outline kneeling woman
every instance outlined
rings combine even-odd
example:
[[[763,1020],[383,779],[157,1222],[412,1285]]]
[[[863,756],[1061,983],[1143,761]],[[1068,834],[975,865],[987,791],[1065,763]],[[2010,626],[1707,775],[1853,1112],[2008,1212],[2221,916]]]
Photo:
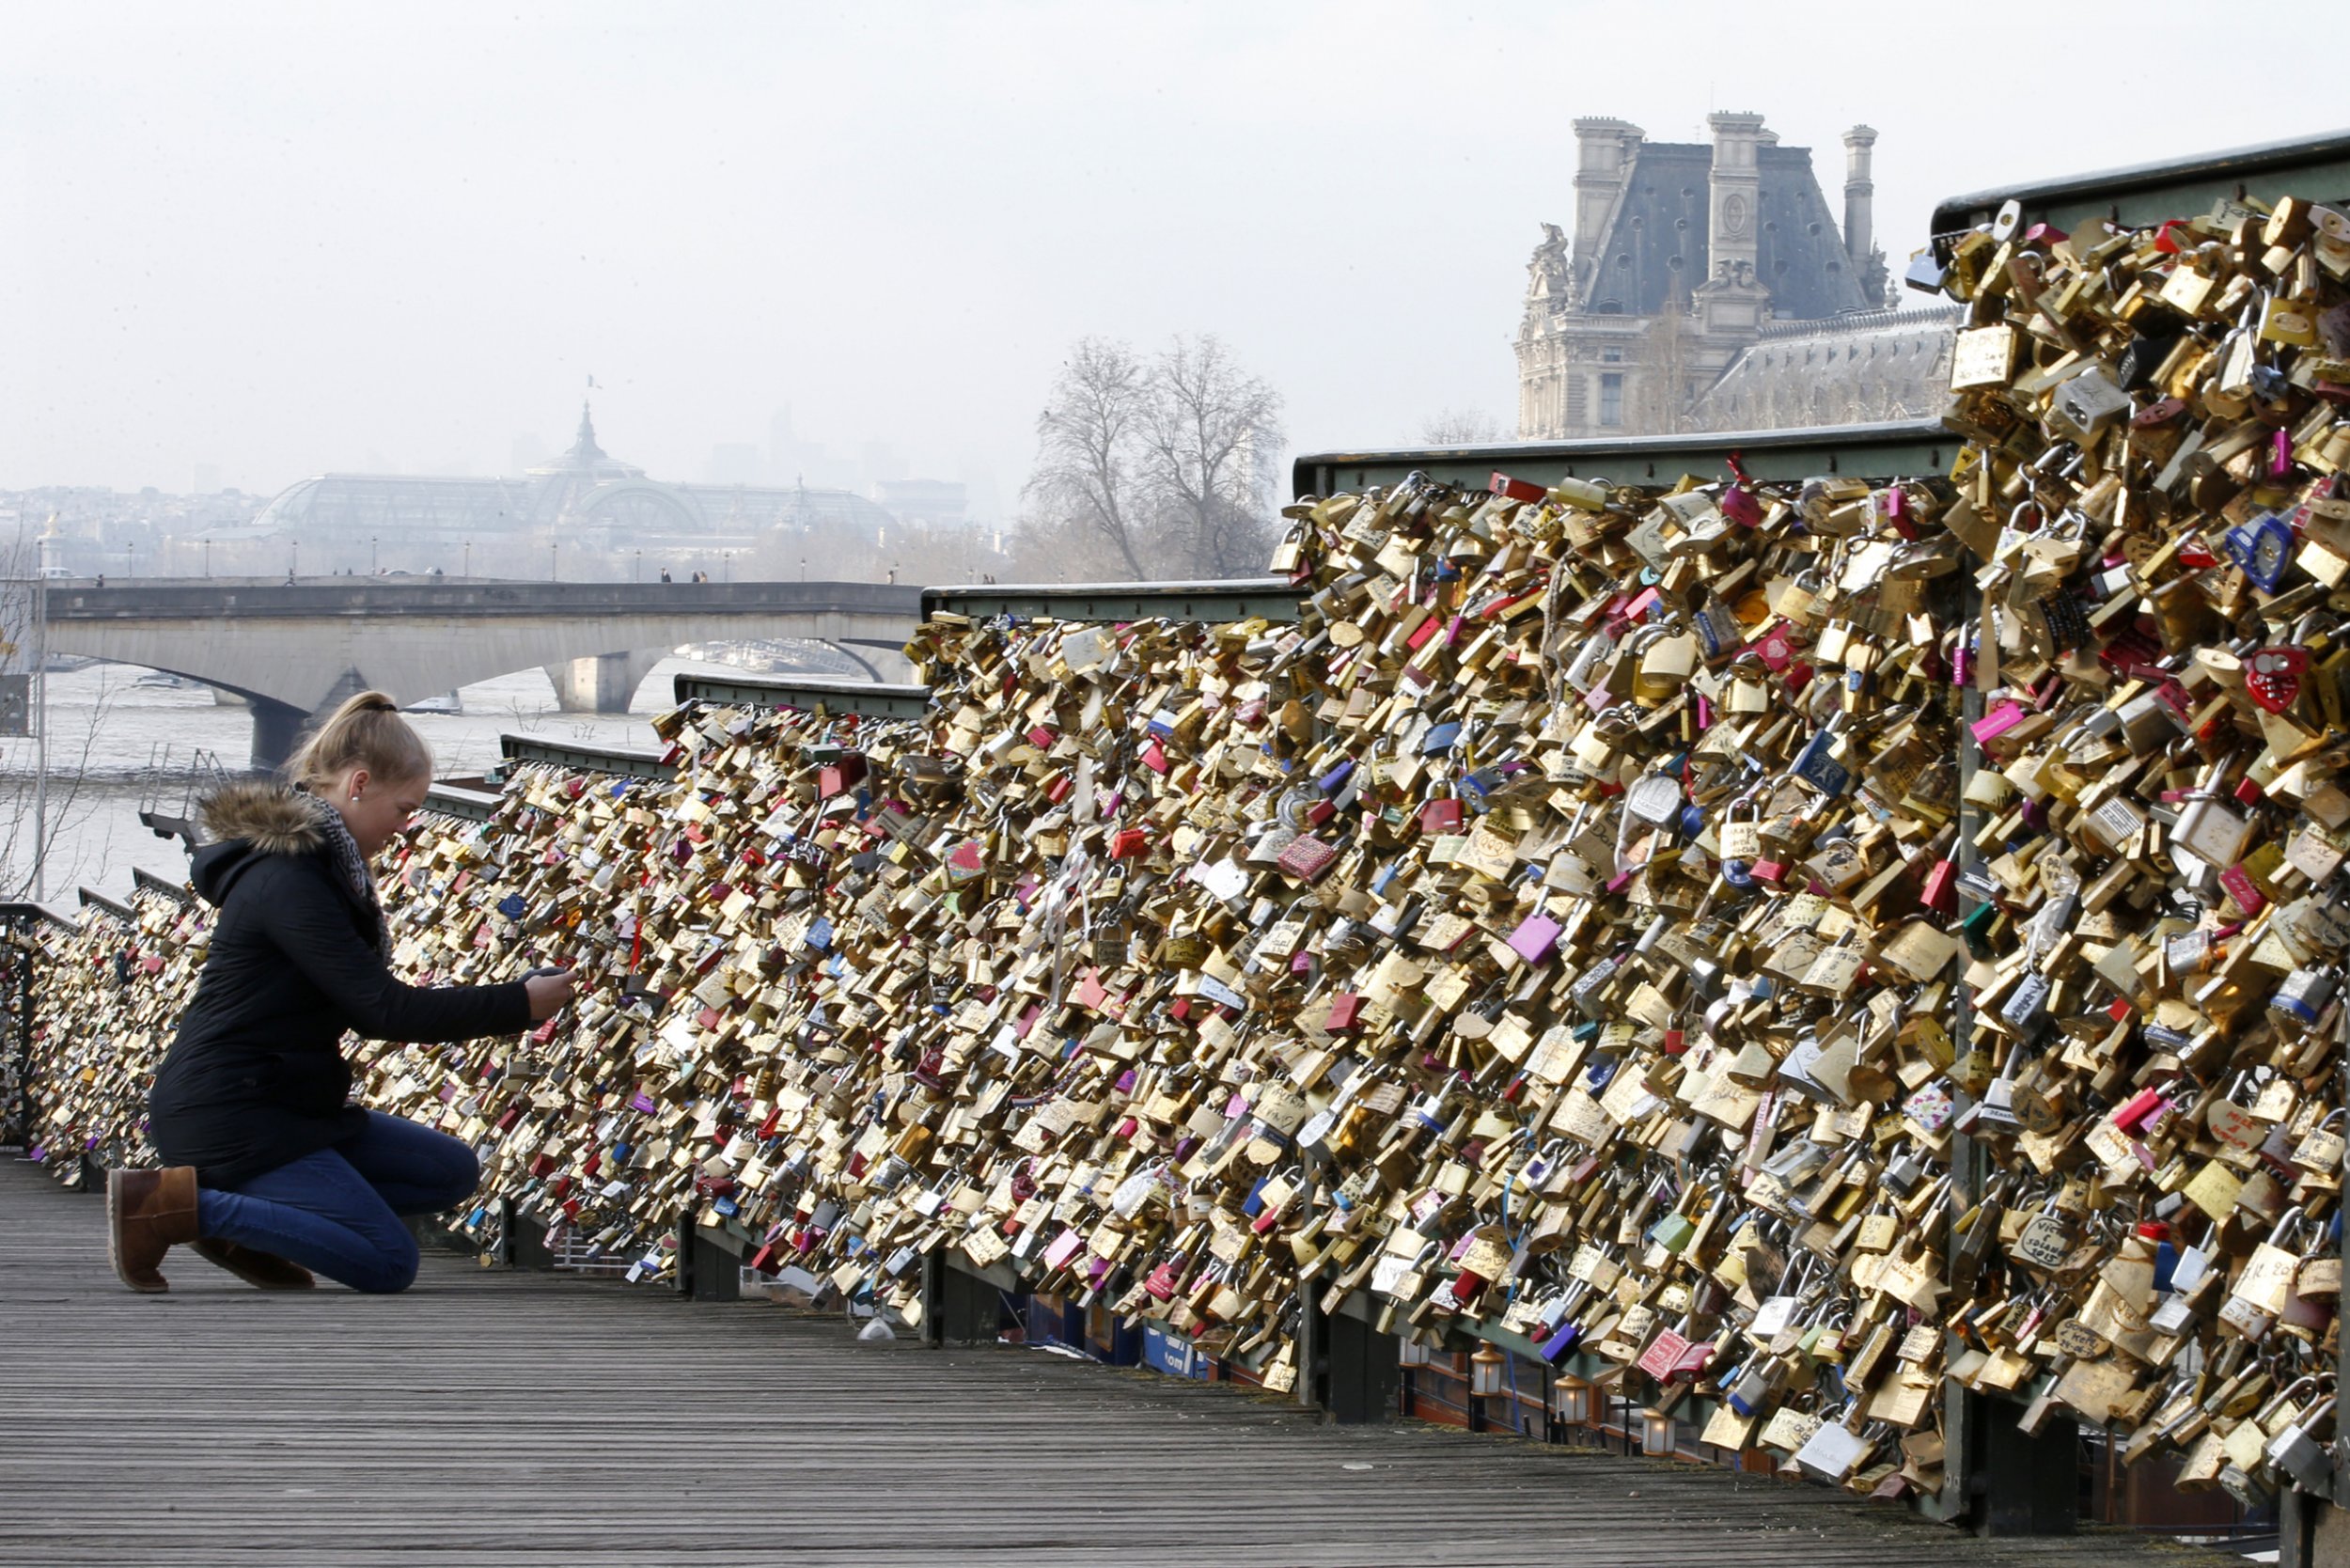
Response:
[[[200,983],[149,1094],[149,1137],[167,1168],[108,1172],[108,1215],[113,1265],[134,1291],[166,1291],[159,1265],[171,1245],[183,1244],[261,1289],[306,1289],[315,1271],[365,1293],[397,1293],[414,1281],[418,1253],[402,1219],[462,1203],[478,1181],[478,1162],[464,1142],[414,1122],[346,1104],[352,1076],[337,1047],[346,1029],[379,1040],[440,1043],[517,1032],[560,1010],[572,994],[568,974],[491,986],[415,989],[389,973],[389,939],[368,864],[422,804],[431,776],[431,752],[386,696],[369,691],[347,700],[307,744],[292,768],[295,789],[261,783],[230,785],[205,805],[210,842],[195,855],[195,890],[218,908]]]

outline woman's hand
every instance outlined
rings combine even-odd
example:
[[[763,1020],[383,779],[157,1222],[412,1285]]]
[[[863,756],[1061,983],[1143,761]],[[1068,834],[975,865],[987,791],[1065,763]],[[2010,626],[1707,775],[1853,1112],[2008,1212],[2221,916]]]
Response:
[[[567,969],[535,971],[525,980],[529,1003],[530,1018],[535,1023],[549,1019],[572,1000],[574,986],[571,972]]]

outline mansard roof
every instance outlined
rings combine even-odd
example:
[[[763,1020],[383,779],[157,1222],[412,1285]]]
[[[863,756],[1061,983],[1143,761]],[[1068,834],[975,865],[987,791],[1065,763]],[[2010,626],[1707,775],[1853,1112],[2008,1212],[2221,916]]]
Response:
[[[1657,315],[1670,295],[1692,292],[1708,275],[1710,145],[1643,142],[1634,153],[1621,195],[1595,252],[1584,292],[1584,314]],[[1810,148],[1765,145],[1758,148],[1759,196],[1758,279],[1771,290],[1773,314],[1779,319],[1818,320],[1870,306],[1811,165]]]
[[[1759,341],[1745,348],[1691,410],[1692,430],[1735,431],[1937,416],[1949,403],[1950,354],[1966,312],[1957,306],[1859,312],[1818,322],[1775,322],[1765,327]]]

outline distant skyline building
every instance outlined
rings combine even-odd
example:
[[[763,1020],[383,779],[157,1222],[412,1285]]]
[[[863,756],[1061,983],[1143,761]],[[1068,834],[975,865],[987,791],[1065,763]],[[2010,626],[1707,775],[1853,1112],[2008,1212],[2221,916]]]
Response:
[[[1756,112],[1709,115],[1710,144],[1651,143],[1640,127],[1618,118],[1577,118],[1573,235],[1550,223],[1533,256],[1516,349],[1521,439],[1562,439],[1899,417],[1936,407],[1935,376],[1950,334],[1950,311],[1897,312],[1884,253],[1873,242],[1872,156],[1878,133],[1863,124],[1845,132],[1846,177],[1841,234],[1806,148],[1783,146]]]
[[[299,481],[273,499],[251,525],[255,532],[290,532],[301,536],[400,539],[407,542],[487,543],[528,536],[559,536],[607,548],[705,540],[713,536],[750,536],[770,528],[806,525],[880,536],[894,516],[883,507],[853,491],[799,485],[686,483],[653,479],[641,468],[606,454],[596,438],[590,407],[584,403],[574,442],[563,453],[513,478],[328,473]]]

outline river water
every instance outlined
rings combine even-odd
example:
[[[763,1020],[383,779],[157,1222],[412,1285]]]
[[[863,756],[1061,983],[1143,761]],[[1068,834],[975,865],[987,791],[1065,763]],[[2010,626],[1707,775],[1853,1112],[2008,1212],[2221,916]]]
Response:
[[[171,684],[137,666],[99,665],[49,676],[48,692],[51,841],[47,858],[46,902],[70,910],[82,886],[118,898],[129,894],[138,867],[176,881],[185,876],[186,854],[179,839],[159,839],[137,821],[142,805],[178,814],[187,802],[198,751],[212,754],[232,771],[242,770],[250,750],[250,715],[242,706],[218,706],[209,687]],[[462,713],[410,715],[434,750],[439,777],[478,776],[498,763],[502,733],[588,745],[653,745],[646,718],[670,705],[675,672],[727,670],[703,661],[673,656],[658,666],[639,688],[630,715],[563,714],[544,672],[534,668],[467,686],[459,693]],[[36,745],[31,740],[0,740],[0,857],[8,888],[22,886],[32,863],[31,806]]]

